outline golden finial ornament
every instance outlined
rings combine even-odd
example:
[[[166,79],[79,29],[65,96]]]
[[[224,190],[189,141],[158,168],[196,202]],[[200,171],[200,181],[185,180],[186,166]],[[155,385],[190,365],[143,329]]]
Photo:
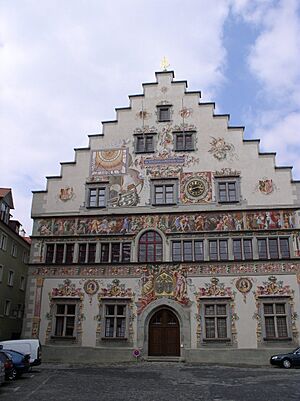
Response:
[[[161,62],[161,68],[164,70],[162,71],[167,71],[167,70],[170,65],[168,59],[164,56]]]

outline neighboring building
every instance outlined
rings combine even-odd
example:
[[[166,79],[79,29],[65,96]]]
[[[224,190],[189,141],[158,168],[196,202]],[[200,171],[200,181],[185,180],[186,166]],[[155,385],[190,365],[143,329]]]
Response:
[[[24,311],[25,293],[26,284],[28,269],[28,262],[30,250],[30,246],[29,239],[21,235],[21,224],[15,220],[11,220],[10,210],[14,208],[11,188],[0,188],[0,340],[6,340],[20,338]]]
[[[34,222],[30,262],[26,319],[23,336],[40,338],[42,344],[49,345],[53,356],[59,345],[59,356],[67,355],[72,358],[123,360],[132,358],[133,349],[139,349],[143,356],[179,356],[189,361],[222,360],[241,360],[243,352],[251,350],[254,360],[284,347],[292,348],[299,344],[299,299],[300,250],[299,229],[300,183],[292,180],[290,167],[276,167],[274,153],[260,153],[258,140],[243,140],[243,127],[230,127],[228,115],[214,115],[214,103],[199,103],[200,92],[188,92],[186,81],[174,81],[173,71],[156,72],[156,82],[143,84],[144,94],[130,96],[130,107],[117,109],[117,120],[103,122],[103,133],[89,136],[89,148],[75,149],[75,161],[62,163],[61,176],[48,177],[47,191],[34,191],[32,211]]]

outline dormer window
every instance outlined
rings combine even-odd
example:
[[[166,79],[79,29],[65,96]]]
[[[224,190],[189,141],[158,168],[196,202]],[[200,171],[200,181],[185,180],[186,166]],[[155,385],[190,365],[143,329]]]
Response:
[[[150,153],[154,152],[154,135],[152,134],[139,134],[135,136],[135,152],[138,153]]]
[[[163,106],[158,106],[158,122],[169,122],[171,119],[171,106],[167,105],[165,107],[165,105]]]

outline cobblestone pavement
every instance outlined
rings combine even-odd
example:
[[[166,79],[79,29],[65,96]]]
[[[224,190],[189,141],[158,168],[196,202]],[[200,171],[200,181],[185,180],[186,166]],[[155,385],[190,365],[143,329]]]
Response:
[[[257,368],[253,367],[230,367],[206,365],[194,365],[171,363],[152,363],[138,362],[134,364],[124,364],[100,366],[75,366],[44,364],[18,380],[0,387],[0,399],[6,401],[99,401],[191,401],[287,401],[300,400],[300,369],[286,370],[270,367]]]

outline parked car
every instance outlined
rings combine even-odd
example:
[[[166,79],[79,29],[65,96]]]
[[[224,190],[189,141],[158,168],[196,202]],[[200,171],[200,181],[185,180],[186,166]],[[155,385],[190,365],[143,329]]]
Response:
[[[283,367],[287,369],[292,368],[290,367],[300,366],[300,346],[293,351],[288,353],[275,355],[271,356],[270,361],[271,364]]]
[[[4,364],[0,359],[0,386],[4,383],[5,379],[5,369]]]
[[[16,378],[20,377],[23,373],[27,373],[29,371],[30,367],[30,356],[29,354],[25,354],[12,350],[5,350],[5,353],[11,356],[13,364],[14,373]]]
[[[24,354],[30,354],[30,365],[32,366],[36,366],[41,364],[41,345],[38,339],[21,339],[17,340],[12,340],[4,341],[0,342],[0,347],[3,346],[3,349],[9,349],[14,350],[20,352]]]
[[[0,350],[0,362],[1,360],[4,364],[5,370],[5,379],[8,380],[14,380],[16,377],[16,371],[14,368],[13,364],[12,357],[3,350]]]

